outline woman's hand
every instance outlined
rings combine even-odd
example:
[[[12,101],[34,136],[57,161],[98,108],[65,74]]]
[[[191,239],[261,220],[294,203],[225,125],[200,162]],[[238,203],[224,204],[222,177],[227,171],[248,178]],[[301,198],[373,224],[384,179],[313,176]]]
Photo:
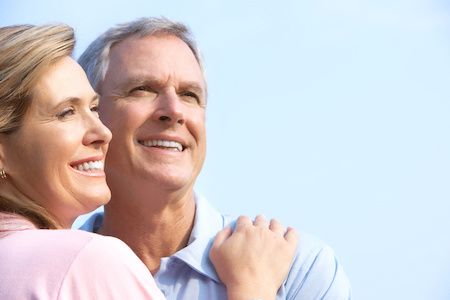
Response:
[[[297,232],[291,228],[286,229],[277,221],[273,219],[269,222],[261,216],[257,216],[253,223],[248,217],[240,216],[237,221],[234,233],[229,226],[219,232],[215,239],[210,253],[210,257],[215,267],[220,279],[227,286],[228,300],[247,300],[256,299],[271,300],[276,298],[276,293],[287,275],[294,256],[298,241]]]

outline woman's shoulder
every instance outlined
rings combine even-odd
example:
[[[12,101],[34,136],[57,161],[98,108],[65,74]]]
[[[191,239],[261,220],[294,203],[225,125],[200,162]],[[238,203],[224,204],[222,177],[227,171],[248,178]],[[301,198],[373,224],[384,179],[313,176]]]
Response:
[[[0,240],[1,248],[5,251],[0,251],[0,255],[4,256],[10,254],[16,257],[26,257],[30,255],[37,257],[43,260],[47,259],[56,259],[60,256],[64,256],[66,261],[68,256],[76,255],[84,246],[97,238],[94,234],[90,234],[86,232],[81,232],[73,230],[52,230],[33,229],[29,230],[22,230],[12,231],[5,235]],[[15,251],[10,251],[15,248]]]
[[[9,248],[21,245],[26,245],[27,247],[22,249],[24,258],[32,248],[32,254],[36,259],[38,256],[40,261],[51,260],[63,260],[67,268],[72,268],[75,266],[79,268],[84,267],[91,270],[102,263],[104,263],[110,266],[116,264],[143,267],[143,263],[139,260],[132,250],[123,242],[116,238],[78,230],[72,230],[26,230],[21,232],[17,232],[5,238]]]
[[[31,273],[35,270],[46,272],[51,276],[58,276],[58,274],[65,274],[72,264],[79,263],[78,259],[80,255],[85,259],[93,260],[99,258],[104,257],[104,249],[108,249],[107,252],[112,254],[123,253],[131,251],[124,243],[114,238],[101,236],[92,233],[75,230],[49,230],[33,229],[31,230],[13,231],[0,238],[0,260],[6,262],[13,268],[28,268]]]
[[[131,251],[125,243],[118,239],[113,237],[104,236],[84,231],[67,229],[61,230],[53,230],[35,229],[31,230],[14,231],[1,238],[0,241],[5,247],[10,248],[15,246],[24,245],[28,246],[23,250],[27,252],[26,248],[32,248],[35,255],[41,253],[56,253],[64,256],[77,255],[81,252],[95,255],[97,251],[100,251],[102,247],[108,247],[112,251],[128,252]]]
[[[9,262],[3,265],[0,274],[0,279],[5,279],[4,284],[0,283],[0,290],[8,286],[13,287],[15,282],[28,282],[22,286],[25,298],[31,295],[38,298],[53,299],[80,299],[96,297],[112,299],[134,298],[145,299],[163,299],[162,293],[158,289],[149,271],[145,266],[127,245],[118,239],[87,232],[75,230],[27,230],[14,233],[0,239],[0,260]],[[22,291],[16,288],[11,291],[16,295]],[[45,294],[37,295],[36,292]]]
[[[79,299],[95,298],[114,299],[164,299],[164,297],[158,288],[151,274],[147,268],[127,245],[119,239],[86,232],[76,234],[78,235],[89,238],[89,242],[81,249],[69,268],[61,286],[60,295],[61,299],[65,299],[70,296]]]
[[[90,270],[94,267],[104,263],[110,266],[116,264],[144,267],[143,263],[139,259],[129,247],[122,241],[114,237],[100,235],[95,233],[87,232],[79,230],[57,230],[57,234],[61,236],[63,240],[72,244],[73,249],[77,252],[73,262],[73,264],[78,264],[85,265],[86,262],[91,261],[94,263],[87,266]],[[60,245],[60,247],[65,247],[65,245]]]

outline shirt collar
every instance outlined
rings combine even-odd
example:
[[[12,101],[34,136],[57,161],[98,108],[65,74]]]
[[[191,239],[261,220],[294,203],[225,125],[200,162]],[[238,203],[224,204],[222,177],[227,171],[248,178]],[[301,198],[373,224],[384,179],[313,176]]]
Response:
[[[203,196],[196,196],[196,211],[194,225],[190,237],[188,246],[176,252],[173,256],[183,261],[196,271],[210,278],[219,283],[220,281],[213,265],[209,258],[209,253],[214,239],[217,232],[224,228],[225,222],[224,218]]]
[[[209,253],[214,239],[217,232],[223,229],[226,224],[225,218],[203,197],[196,194],[195,198],[196,204],[196,210],[193,228],[188,242],[188,246],[175,253],[172,257],[175,257],[182,261],[202,275],[206,276],[219,283],[220,281],[213,265],[209,258]],[[98,212],[89,218],[80,228],[80,229],[92,232],[97,232],[103,222],[104,212]]]
[[[101,212],[97,212],[93,214],[87,219],[83,225],[78,228],[81,230],[82,230],[90,232],[97,233],[101,226],[103,222],[104,214],[102,210]]]

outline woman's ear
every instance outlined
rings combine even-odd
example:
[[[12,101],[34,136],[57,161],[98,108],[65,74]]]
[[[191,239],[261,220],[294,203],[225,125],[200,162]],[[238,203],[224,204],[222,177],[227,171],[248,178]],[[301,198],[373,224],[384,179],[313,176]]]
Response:
[[[4,170],[6,163],[6,141],[7,137],[5,134],[1,133],[0,134],[0,171],[2,170],[7,171],[5,170]]]
[[[17,151],[20,151],[20,149],[17,149],[14,145],[15,138],[13,134],[0,133],[0,180],[5,178],[5,172],[6,175],[11,174],[13,161],[14,156],[17,155]]]
[[[14,139],[15,141],[14,135],[8,134],[0,133],[0,180],[5,179],[5,175],[11,174],[13,161],[11,158],[17,154],[18,149],[17,149],[13,146],[14,144]]]

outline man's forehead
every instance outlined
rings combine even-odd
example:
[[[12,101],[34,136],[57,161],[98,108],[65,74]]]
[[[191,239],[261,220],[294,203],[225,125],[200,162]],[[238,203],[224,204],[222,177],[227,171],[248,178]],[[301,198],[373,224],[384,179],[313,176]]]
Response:
[[[123,76],[127,78],[130,83],[134,82],[138,83],[146,81],[156,81],[161,80],[161,75],[172,76],[176,75],[181,80],[191,85],[195,84],[206,89],[206,82],[202,68],[192,51],[186,43],[177,37],[172,35],[163,34],[140,37],[134,36],[128,38],[112,47],[109,56],[109,68],[113,69],[116,73],[118,67]],[[165,72],[172,72],[175,74],[160,74]]]
[[[139,54],[146,56],[156,53],[165,52],[168,48],[172,52],[184,52],[188,55],[192,55],[192,57],[197,63],[202,70],[202,67],[196,55],[187,43],[178,37],[172,34],[158,33],[142,36],[138,36],[136,35],[128,37],[122,41],[113,44],[110,49],[109,58],[112,59],[123,57],[130,53]],[[169,47],[174,45],[177,45],[174,47]]]

